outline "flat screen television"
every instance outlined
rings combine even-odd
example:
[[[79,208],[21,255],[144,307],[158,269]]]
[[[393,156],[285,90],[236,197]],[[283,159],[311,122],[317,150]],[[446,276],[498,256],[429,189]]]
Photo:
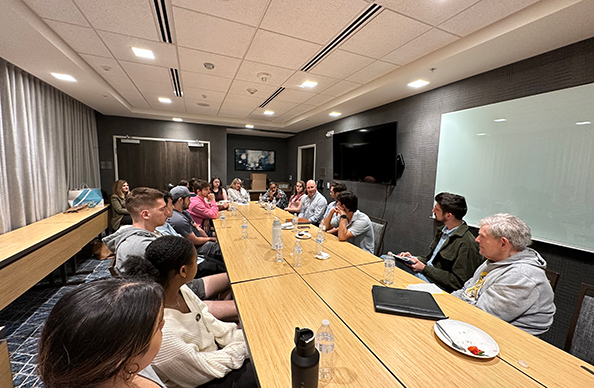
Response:
[[[396,185],[396,176],[397,142],[396,138],[397,122],[385,124],[333,134],[333,163],[334,179],[338,180],[355,181],[391,185]]]

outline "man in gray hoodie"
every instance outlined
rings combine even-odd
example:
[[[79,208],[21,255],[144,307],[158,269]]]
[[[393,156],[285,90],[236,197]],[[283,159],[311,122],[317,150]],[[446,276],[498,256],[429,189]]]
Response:
[[[451,294],[533,335],[540,335],[547,331],[552,324],[555,311],[554,294],[545,273],[546,261],[534,250],[527,247],[531,242],[530,228],[520,219],[509,214],[497,214],[481,220],[479,234],[476,240],[479,244],[479,253],[487,259],[475,272],[472,278],[465,283],[463,288]]]

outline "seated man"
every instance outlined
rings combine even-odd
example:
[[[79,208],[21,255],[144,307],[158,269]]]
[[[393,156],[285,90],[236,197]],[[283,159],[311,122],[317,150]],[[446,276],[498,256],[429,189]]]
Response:
[[[110,250],[115,253],[115,267],[117,272],[123,274],[123,263],[131,256],[144,257],[147,246],[160,236],[155,232],[156,228],[164,224],[168,216],[167,206],[162,192],[153,188],[140,187],[133,189],[126,199],[126,206],[133,221],[132,227],[121,229],[102,240]],[[229,300],[223,301],[207,301],[207,299],[217,298],[220,294],[229,299],[230,295],[230,284],[226,274],[222,273],[216,275],[206,276],[189,284],[190,288],[208,305],[214,315],[223,320],[236,320],[237,312],[233,301]]]
[[[327,201],[323,195],[318,192],[316,184],[313,180],[309,180],[306,185],[307,195],[302,201],[301,211],[299,217],[306,219],[316,226],[322,221],[325,210],[327,205]]]
[[[480,253],[487,259],[476,271],[473,277],[465,283],[463,288],[451,294],[533,335],[543,334],[551,326],[556,309],[553,300],[554,294],[545,272],[546,262],[537,252],[527,246],[531,244],[531,230],[522,220],[509,214],[497,214],[481,220],[479,234],[476,240],[479,244]]]
[[[207,260],[213,264],[217,264],[217,268],[214,273],[225,272],[225,268],[220,247],[215,237],[208,237],[202,228],[194,222],[190,214],[187,210],[190,205],[190,197],[194,196],[185,186],[177,186],[170,191],[173,203],[173,215],[166,221],[171,224],[177,233],[190,241],[194,244],[199,255],[204,256]]]
[[[358,197],[353,193],[349,191],[343,191],[338,194],[336,198],[336,205],[323,221],[327,231],[331,228],[336,228],[339,241],[348,241],[373,254],[374,254],[374,235],[371,221],[367,215],[358,210]]]
[[[468,226],[463,219],[467,212],[467,206],[464,196],[443,192],[435,196],[436,203],[432,211],[436,221],[444,224],[443,228],[436,235],[431,245],[427,256],[414,258],[415,263],[411,265],[396,260],[396,264],[401,268],[428,282],[434,283],[447,292],[451,292],[461,288],[472,275],[483,259],[478,252],[478,246]],[[401,252],[401,256],[411,256],[409,252]]]
[[[346,185],[340,182],[333,182],[331,185],[330,191],[330,195],[331,197],[334,201],[329,204],[328,205],[324,214],[323,218],[325,219],[329,214],[331,210],[335,207],[337,203],[336,198],[338,194],[342,192],[347,190],[347,189]]]
[[[288,205],[288,199],[286,195],[282,190],[278,188],[278,184],[272,181],[269,183],[269,188],[263,196],[262,200],[267,202],[271,202],[275,201],[277,207],[281,209],[285,209]]]

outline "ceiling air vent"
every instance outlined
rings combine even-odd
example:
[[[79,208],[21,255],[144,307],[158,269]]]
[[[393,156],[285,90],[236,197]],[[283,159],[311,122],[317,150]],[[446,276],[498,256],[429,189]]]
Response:
[[[371,4],[357,19],[346,28],[331,42],[321,50],[306,64],[299,70],[306,72],[310,70],[330,53],[333,49],[337,47],[346,40],[364,25],[374,17],[378,15],[382,9],[382,5]]]
[[[173,43],[172,41],[171,34],[165,1],[166,0],[154,0],[156,15],[160,31],[162,41],[166,43]]]
[[[179,97],[183,97],[183,93],[177,69],[170,68],[170,72],[174,91],[175,96]]]
[[[269,103],[285,89],[284,87],[279,87],[276,91],[267,98],[267,99],[258,107],[263,108]]]

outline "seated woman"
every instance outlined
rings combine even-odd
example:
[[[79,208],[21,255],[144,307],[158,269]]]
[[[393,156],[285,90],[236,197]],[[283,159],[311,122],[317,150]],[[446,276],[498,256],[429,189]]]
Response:
[[[249,203],[250,199],[248,192],[242,187],[242,182],[240,178],[235,178],[232,182],[229,188],[228,192],[228,196],[230,200],[241,203],[245,204]]]
[[[163,317],[163,291],[161,286],[151,281],[113,278],[86,283],[65,294],[57,303],[47,318],[40,340],[38,364],[38,371],[46,388],[103,387],[121,387],[166,388],[149,365],[159,351],[162,339]]]
[[[277,207],[281,209],[285,209],[288,205],[288,200],[286,195],[283,191],[279,189],[277,184],[275,182],[271,181],[269,185],[269,188],[262,198],[265,201],[270,202],[275,201]]]
[[[293,195],[290,197],[288,207],[284,210],[295,214],[299,214],[301,210],[301,202],[304,197],[305,191],[305,183],[301,180],[296,183],[294,188]]]
[[[219,177],[216,176],[211,179],[211,191],[214,195],[216,203],[220,203],[222,201],[227,201],[228,199],[226,190],[221,186],[221,181]],[[225,210],[230,206],[226,203],[218,204],[218,210]]]
[[[182,237],[164,236],[151,243],[147,249],[146,258],[130,258],[134,261],[135,275],[148,275],[164,287],[164,315],[163,340],[160,350],[151,365],[168,388],[187,387],[257,387],[255,376],[249,362],[247,349],[242,330],[234,323],[227,323],[217,320],[209,311],[207,307],[186,285],[194,278],[197,270],[197,254],[192,244]]]
[[[211,220],[218,218],[218,207],[215,200],[214,194],[211,193],[210,188],[210,182],[203,180],[198,180],[194,185],[196,196],[191,198],[191,201],[188,210],[194,221],[197,225],[201,226],[206,233],[212,238]]]
[[[114,231],[118,230],[121,225],[132,225],[132,219],[127,210],[125,204],[126,198],[130,191],[128,183],[124,180],[119,180],[115,181],[112,187],[112,193],[110,200],[112,216],[111,221],[111,226]]]

